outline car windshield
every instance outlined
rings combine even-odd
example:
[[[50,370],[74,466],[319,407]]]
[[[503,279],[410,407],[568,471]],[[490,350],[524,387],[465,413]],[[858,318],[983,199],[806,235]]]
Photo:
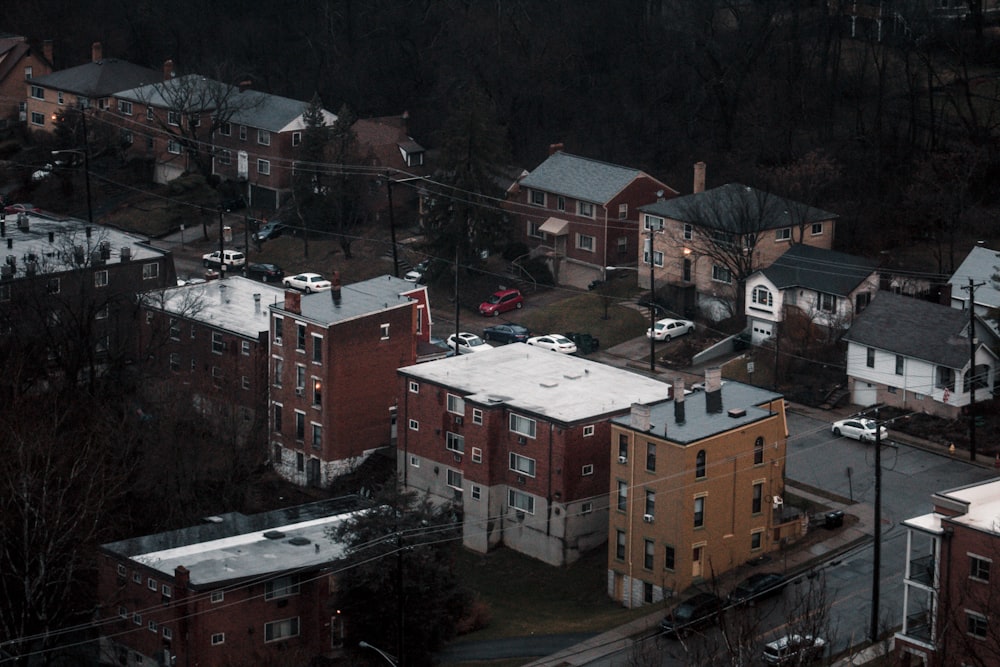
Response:
[[[570,344],[572,341],[564,337],[560,336],[553,336],[554,341],[558,344]]]
[[[500,295],[494,294],[488,299],[488,303],[493,304],[499,303],[502,297]]]
[[[875,422],[871,420],[861,420],[861,427],[867,430],[875,430]]]
[[[478,346],[484,344],[484,343],[480,338],[476,337],[472,337],[467,339],[466,338],[466,343],[470,346]]]
[[[673,617],[677,620],[683,621],[688,620],[693,616],[694,610],[693,606],[689,605],[683,604],[676,609],[673,614]]]

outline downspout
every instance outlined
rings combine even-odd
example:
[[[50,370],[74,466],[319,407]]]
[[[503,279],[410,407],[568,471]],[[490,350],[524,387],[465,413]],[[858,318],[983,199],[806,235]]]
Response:
[[[608,253],[608,214],[606,205],[602,204],[601,206],[604,211],[604,246],[603,251],[602,278],[607,279]]]
[[[402,419],[397,413],[397,448],[398,446],[398,432],[403,429],[403,447],[404,457],[401,464],[404,470],[403,483],[405,489],[408,485],[408,470],[409,466],[408,453],[408,430],[409,432],[408,421],[409,393],[408,387],[404,385],[404,392],[405,398],[404,400],[405,414]],[[404,376],[404,383],[408,385],[409,379]],[[405,429],[402,425],[405,419]]]
[[[546,531],[546,537],[551,537],[552,503],[552,462],[553,440],[553,432],[554,428],[553,424],[549,421],[548,454],[548,469],[547,480],[547,508]]]
[[[634,515],[633,506],[635,493],[634,482],[634,472],[636,453],[636,448],[635,444],[636,440],[634,432],[630,436],[630,445],[628,454],[629,470],[629,483],[627,491],[627,540],[628,586],[627,592],[623,589],[623,597],[627,594],[628,598],[628,608],[632,609],[633,553],[633,529]]]

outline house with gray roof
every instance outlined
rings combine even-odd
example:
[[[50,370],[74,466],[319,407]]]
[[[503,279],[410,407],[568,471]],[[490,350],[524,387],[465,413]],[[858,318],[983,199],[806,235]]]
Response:
[[[970,298],[969,283],[975,284],[974,299],[975,314],[984,319],[999,336],[1000,334],[1000,319],[997,314],[1000,310],[1000,251],[978,246],[972,249],[948,281],[951,291],[951,307],[963,310],[967,309]]]
[[[957,417],[963,407],[970,404],[970,384],[975,392],[975,402],[987,401],[993,394],[998,357],[993,348],[998,341],[989,326],[978,317],[974,317],[975,343],[969,340],[970,313],[945,306],[888,292],[880,292],[878,297],[859,315],[843,338],[847,343],[847,375],[852,403],[863,406],[879,403],[951,418]]]
[[[806,327],[803,331],[796,327],[794,332],[810,334],[813,327],[819,327],[832,336],[849,327],[855,316],[867,306],[879,288],[879,274],[873,261],[828,249],[798,244],[791,247],[768,267],[757,271],[747,278],[745,290],[745,310],[754,345],[778,335],[782,323],[794,314],[799,316]]]
[[[549,157],[511,188],[508,206],[516,223],[515,238],[526,243],[535,255],[546,257],[558,284],[562,281],[560,268],[566,262],[578,267],[588,279],[582,281],[585,286],[591,279],[604,277],[607,266],[632,265],[639,250],[638,208],[659,198],[677,195],[675,190],[639,169],[616,165],[566,153],[561,144],[551,145]]]

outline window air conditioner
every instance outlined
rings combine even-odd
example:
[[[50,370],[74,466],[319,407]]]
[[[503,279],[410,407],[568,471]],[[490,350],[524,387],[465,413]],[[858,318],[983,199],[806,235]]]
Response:
[[[464,418],[461,416],[456,416],[455,415],[454,420],[455,425],[462,425],[464,422]]]
[[[654,518],[655,517],[651,514],[644,514],[643,517],[643,521],[647,523],[652,523]]]
[[[519,436],[518,439],[518,444],[526,444],[526,437],[524,436]]]
[[[627,456],[622,455],[618,457],[618,463],[623,464],[627,463]]]
[[[305,388],[303,387],[297,387],[295,390],[295,394],[300,397],[304,396]]]

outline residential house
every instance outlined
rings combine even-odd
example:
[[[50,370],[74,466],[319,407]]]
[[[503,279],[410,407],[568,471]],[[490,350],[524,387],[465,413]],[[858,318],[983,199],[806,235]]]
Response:
[[[970,296],[969,285],[974,287],[974,305],[976,315],[988,323],[995,332],[1000,336],[1000,276],[1000,251],[989,249],[978,245],[972,249],[949,280],[952,307],[963,310],[968,307]]]
[[[628,414],[611,419],[610,492],[612,499],[608,532],[608,595],[629,608],[656,603],[771,552],[800,533],[800,522],[783,514],[784,472],[787,430],[784,401],[780,394],[735,381],[722,381],[719,367],[706,370],[705,391],[686,395],[681,380],[676,381],[672,400],[636,401]]]
[[[53,45],[51,40],[45,40],[39,48],[23,36],[7,34],[0,36],[0,101],[0,124],[15,121],[23,122],[27,119],[25,82],[37,77],[42,77],[51,73],[53,65]]]
[[[829,249],[832,245],[837,215],[737,183],[705,190],[705,163],[695,164],[694,193],[689,195],[665,199],[640,207],[642,230],[652,238],[652,257],[648,242],[640,252],[640,266],[649,267],[651,261],[658,295],[672,303],[678,312],[687,312],[699,308],[715,320],[733,315],[745,278],[757,270],[769,266],[793,245],[800,244]],[[639,271],[639,281],[646,280],[646,271]]]
[[[403,486],[441,502],[455,502],[463,517],[463,544],[482,554],[499,544],[555,566],[569,563],[606,541],[607,513],[609,418],[626,413],[632,401],[651,401],[668,396],[669,384],[586,359],[513,343],[481,353],[451,357],[399,369],[399,409],[400,431],[397,443],[397,471]]]
[[[970,403],[970,377],[977,402],[990,399],[995,382],[997,355],[990,347],[996,341],[989,327],[979,317],[975,318],[975,342],[969,340],[970,314],[949,307],[882,291],[856,319],[843,338],[847,343],[847,374],[852,403],[863,406],[881,403],[949,418],[958,417],[961,409]],[[974,356],[974,369],[969,367]]]
[[[745,290],[745,310],[754,345],[778,335],[778,330],[795,335],[811,335],[814,326],[834,335],[849,327],[855,316],[867,306],[879,287],[879,276],[874,263],[866,259],[823,248],[800,244],[792,246],[768,267],[757,271],[747,278]]]
[[[170,76],[161,82],[119,91],[114,95],[116,121],[121,125],[134,154],[150,159],[154,162],[154,180],[159,183],[167,182],[194,168],[192,150],[186,147],[196,135],[200,153],[211,151],[212,173],[225,180],[237,181],[246,187],[248,204],[257,209],[278,209],[291,190],[294,165],[305,130],[303,115],[309,103],[251,90],[244,84],[226,84],[194,74],[174,77],[170,63]],[[327,125],[331,125],[337,120],[335,115],[325,110],[323,114]]]
[[[140,332],[143,356],[159,376],[191,401],[190,407],[205,417],[229,425],[225,430],[240,442],[266,442],[266,428],[268,420],[268,373],[270,354],[269,328],[270,322],[268,305],[284,301],[284,289],[236,276],[219,280],[191,284],[145,293],[140,301],[143,314]]]
[[[869,36],[880,41],[887,39],[923,40],[950,24],[961,22],[972,22],[973,7],[966,0],[852,0],[854,1],[828,5],[830,11],[840,13],[846,20],[850,36]],[[976,3],[984,21],[994,23],[1000,15],[1000,0],[980,0]]]
[[[992,620],[996,609],[998,573],[992,565],[1000,559],[1000,481],[992,480],[933,494],[931,512],[905,520],[907,555],[903,577],[904,586],[902,628],[893,635],[897,664],[907,667],[943,667],[947,665],[978,665],[995,664],[1000,654],[1000,634]]]
[[[69,111],[87,109],[102,111],[110,108],[111,98],[118,91],[162,80],[165,73],[115,58],[104,58],[101,42],[92,44],[91,61],[77,66],[34,77],[27,81],[27,112],[28,128],[53,134],[57,125]],[[66,121],[72,123],[74,118],[70,117]],[[22,90],[25,84],[22,80]]]
[[[119,230],[69,218],[53,217],[39,212],[5,216],[0,212],[0,251],[4,256],[0,271],[0,346],[12,346],[21,350],[20,358],[46,357],[65,372],[76,374],[110,364],[125,364],[134,358],[136,350],[137,293],[160,289],[177,282],[172,254],[149,246],[145,239]]]
[[[358,499],[346,497],[252,515],[235,512],[206,518],[204,523],[176,530],[101,545],[97,558],[98,604],[95,614],[99,617],[101,663],[120,665],[199,665],[203,667],[222,667],[235,664],[307,664],[316,657],[338,658],[343,638],[341,618],[334,606],[336,568],[344,553],[344,546],[331,540],[328,532],[361,509]]]
[[[272,447],[272,464],[281,476],[299,485],[325,486],[339,476],[352,470],[376,449],[389,446],[395,437],[397,390],[396,369],[416,363],[418,342],[429,342],[429,303],[426,288],[388,275],[341,287],[336,276],[332,291],[307,294],[287,290],[283,301],[269,305],[271,325],[270,354],[270,439]]]
[[[548,158],[511,188],[508,206],[516,218],[515,238],[526,243],[533,252],[547,256],[558,283],[560,263],[568,262],[587,268],[594,278],[603,277],[607,266],[632,264],[638,251],[638,211],[641,206],[654,202],[659,197],[673,197],[677,192],[639,169],[610,164],[565,153],[561,144],[551,146]]]

